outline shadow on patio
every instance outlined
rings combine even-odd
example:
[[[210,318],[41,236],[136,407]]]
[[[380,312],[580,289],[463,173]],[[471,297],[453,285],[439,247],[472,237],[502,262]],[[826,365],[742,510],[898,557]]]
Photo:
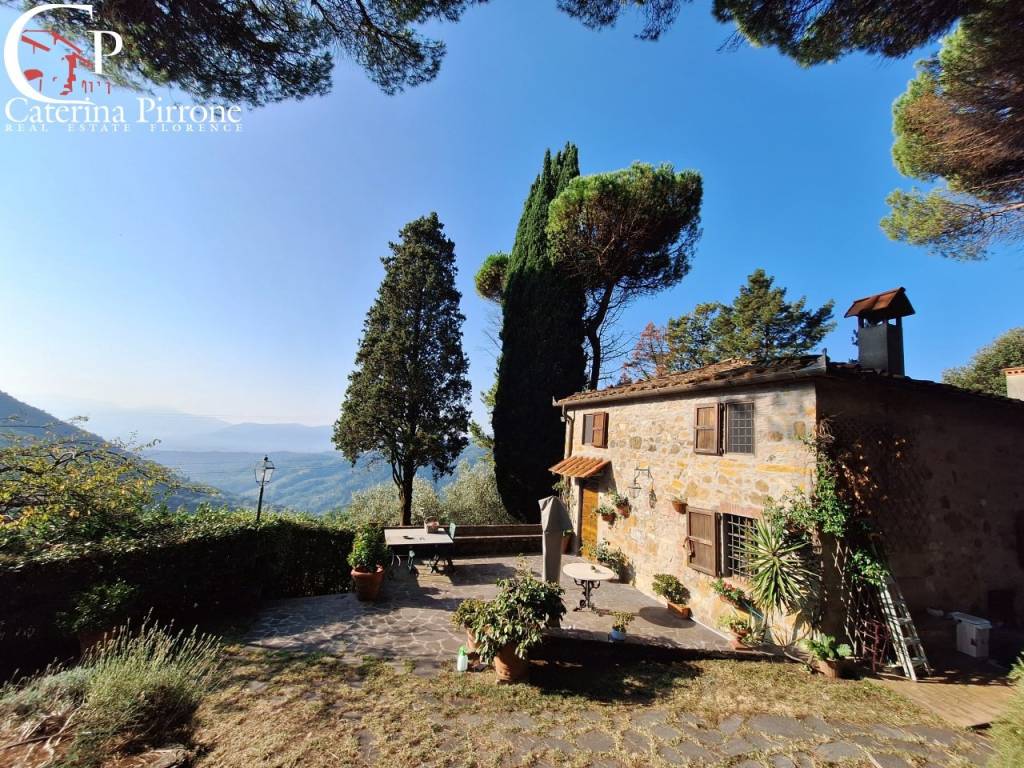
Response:
[[[450,624],[450,615],[461,601],[469,598],[490,599],[496,594],[496,582],[513,574],[522,561],[537,575],[541,569],[539,556],[497,556],[457,559],[455,571],[450,575],[430,573],[424,564],[413,575],[401,567],[386,579],[380,601],[362,604],[351,593],[274,601],[266,605],[245,637],[246,643],[270,649],[321,652],[352,660],[368,656],[434,665],[453,661],[466,635]],[[614,611],[630,611],[636,615],[625,646],[652,646],[663,649],[728,650],[728,642],[720,635],[695,622],[674,617],[661,604],[627,584],[607,583],[594,594],[595,610],[572,611],[578,603],[580,589],[563,575],[567,612],[560,629],[552,631],[553,641],[587,641],[605,646]],[[636,655],[620,649],[623,658]],[[575,562],[580,558],[567,557],[562,562]]]

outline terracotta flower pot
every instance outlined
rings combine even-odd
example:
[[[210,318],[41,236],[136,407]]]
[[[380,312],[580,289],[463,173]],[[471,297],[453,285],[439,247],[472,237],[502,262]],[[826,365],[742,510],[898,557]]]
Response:
[[[569,552],[571,544],[573,538],[572,534],[567,536],[563,536],[561,540],[561,551],[563,555]]]
[[[819,659],[815,659],[815,667],[818,672],[828,679],[840,679],[844,677],[848,667],[848,663],[846,659],[825,660]]]
[[[749,633],[740,634],[732,632],[730,641],[731,647],[735,650],[743,650],[748,648],[746,640],[749,636]]]
[[[674,511],[679,514],[685,514],[686,512],[687,506],[686,502],[679,500],[672,500],[671,504]]]
[[[376,572],[366,572],[353,569],[351,573],[355,592],[358,600],[363,601],[373,601],[378,597],[385,572],[383,567],[378,566]]]
[[[497,678],[499,682],[515,682],[525,679],[529,670],[529,661],[516,656],[515,645],[507,645],[495,656],[494,663]]]
[[[687,620],[691,618],[691,610],[689,606],[668,602],[668,610],[681,618]]]

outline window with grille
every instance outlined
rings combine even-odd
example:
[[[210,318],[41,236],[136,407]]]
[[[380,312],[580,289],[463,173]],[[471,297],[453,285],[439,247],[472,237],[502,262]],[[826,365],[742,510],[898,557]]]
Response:
[[[754,408],[753,403],[743,402],[727,403],[725,407],[725,452],[730,453],[754,453]]]
[[[752,537],[755,524],[755,519],[737,515],[723,514],[721,518],[722,524],[722,572],[724,576],[736,576],[749,577],[750,573],[745,552],[745,545]]]

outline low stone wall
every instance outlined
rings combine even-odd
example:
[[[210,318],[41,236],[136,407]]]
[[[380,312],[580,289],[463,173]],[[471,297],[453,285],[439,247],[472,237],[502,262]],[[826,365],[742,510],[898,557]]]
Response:
[[[539,524],[523,524],[519,525],[466,525],[457,527],[455,539],[455,556],[514,554],[532,554],[541,552],[542,546],[541,528]],[[402,526],[405,528],[419,530],[422,526]]]

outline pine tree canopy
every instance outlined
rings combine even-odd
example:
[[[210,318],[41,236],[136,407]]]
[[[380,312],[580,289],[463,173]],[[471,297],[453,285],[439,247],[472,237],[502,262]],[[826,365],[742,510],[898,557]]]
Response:
[[[694,171],[675,172],[672,166],[636,163],[627,169],[573,179],[551,204],[547,231],[552,256],[561,268],[580,283],[588,298],[584,327],[590,350],[589,388],[596,389],[601,379],[603,327],[634,299],[677,285],[689,271],[691,258],[700,233],[702,178]]]
[[[435,476],[450,473],[467,442],[470,384],[467,377],[468,363],[462,348],[462,326],[464,319],[459,307],[461,296],[455,285],[456,272],[454,243],[443,234],[443,226],[435,213],[409,223],[401,230],[399,243],[390,243],[391,254],[382,258],[385,274],[376,298],[365,319],[363,333],[333,438],[336,447],[353,463],[366,452],[380,455],[391,465],[393,478],[400,491],[403,525],[411,520],[412,484],[417,468],[430,467]]]
[[[557,410],[552,407],[552,398],[561,398],[583,388],[585,363],[582,320],[585,306],[584,295],[579,283],[559,269],[549,252],[546,232],[550,202],[579,174],[578,149],[570,144],[554,156],[546,152],[542,168],[526,199],[507,267],[502,305],[501,347],[492,418],[495,467],[499,491],[508,512],[520,519],[533,522],[539,519],[538,501],[551,493],[554,478],[547,469],[562,458],[565,431]]]
[[[1024,5],[1014,0],[990,0],[978,12],[965,17],[957,29],[944,40],[939,54],[917,65],[920,72],[894,106],[894,162],[902,174],[927,182],[944,180],[946,185],[926,191],[895,191],[887,198],[892,211],[881,223],[891,238],[925,246],[945,257],[969,260],[984,258],[994,244],[1019,241],[1024,234],[1024,44]]]
[[[1018,327],[1008,331],[977,352],[968,365],[949,369],[943,372],[942,379],[944,383],[984,393],[1007,396],[1006,377],[1002,369],[1024,366],[1024,327]]]
[[[832,316],[833,302],[829,301],[817,310],[807,309],[805,296],[793,302],[787,301],[785,288],[774,286],[774,278],[759,269],[750,275],[731,305],[714,302],[698,304],[691,313],[669,320],[666,329],[648,326],[625,367],[626,373],[643,378],[662,373],[691,370],[732,358],[760,361],[804,354],[814,349],[835,326]]]

